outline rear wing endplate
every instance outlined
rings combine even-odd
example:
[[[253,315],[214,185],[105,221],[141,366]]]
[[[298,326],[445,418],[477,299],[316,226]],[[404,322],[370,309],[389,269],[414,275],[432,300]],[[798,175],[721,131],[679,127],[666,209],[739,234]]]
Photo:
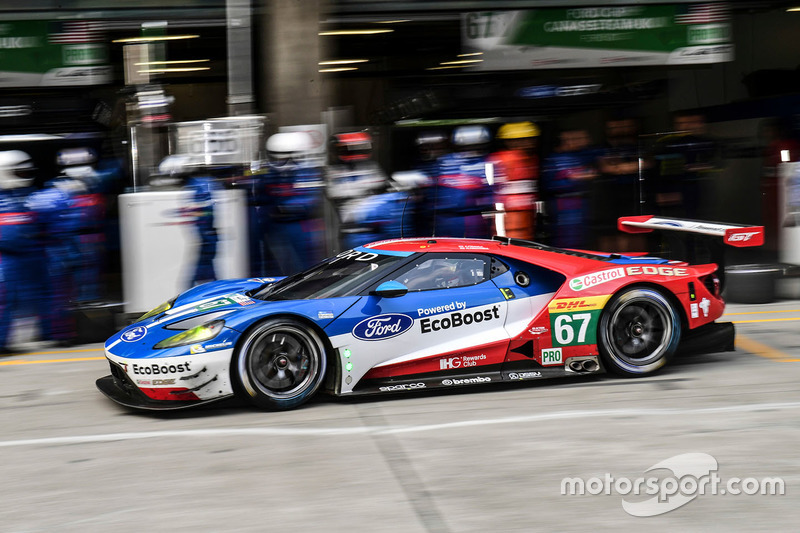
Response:
[[[678,231],[717,237],[721,237],[724,243],[736,247],[752,247],[764,245],[764,227],[729,224],[682,219],[643,215],[641,216],[627,216],[618,218],[618,230],[629,233],[644,233],[659,230]]]

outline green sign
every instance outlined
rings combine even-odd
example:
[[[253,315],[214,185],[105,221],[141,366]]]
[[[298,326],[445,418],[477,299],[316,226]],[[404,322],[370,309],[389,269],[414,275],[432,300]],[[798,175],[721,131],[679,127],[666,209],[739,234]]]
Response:
[[[72,20],[68,21],[8,21],[0,23],[0,87],[65,86],[79,86],[111,83],[112,75],[104,33],[94,21]]]
[[[733,48],[727,4],[718,2],[700,4],[620,6],[590,8],[544,9],[521,11],[465,13],[462,17],[462,30],[465,52],[474,54],[474,70],[492,70],[536,68],[575,68],[605,66],[712,63],[732,60]]]

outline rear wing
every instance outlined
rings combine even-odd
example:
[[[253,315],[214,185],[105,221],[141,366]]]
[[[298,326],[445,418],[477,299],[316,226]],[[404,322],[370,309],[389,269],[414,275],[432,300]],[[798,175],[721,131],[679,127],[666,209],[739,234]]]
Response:
[[[724,243],[736,247],[752,247],[764,245],[764,227],[729,224],[644,215],[642,216],[627,216],[618,218],[618,230],[629,233],[646,233],[655,230],[667,230],[692,233],[715,237],[721,237]]]

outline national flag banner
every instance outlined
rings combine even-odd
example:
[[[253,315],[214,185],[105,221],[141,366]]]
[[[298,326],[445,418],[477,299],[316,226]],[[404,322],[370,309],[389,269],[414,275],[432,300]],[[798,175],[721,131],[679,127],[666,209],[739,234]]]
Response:
[[[50,23],[48,39],[51,44],[89,43],[90,42],[102,42],[105,38],[102,22],[97,21],[56,21]]]
[[[728,22],[729,18],[729,10],[727,4],[723,2],[712,2],[714,3],[692,4],[682,5],[678,6],[678,12],[675,17],[676,24],[706,24]]]

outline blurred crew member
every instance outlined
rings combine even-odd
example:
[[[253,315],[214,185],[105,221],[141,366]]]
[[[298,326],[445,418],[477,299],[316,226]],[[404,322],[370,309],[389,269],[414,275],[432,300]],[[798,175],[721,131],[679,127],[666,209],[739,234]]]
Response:
[[[308,155],[312,147],[312,139],[306,132],[275,133],[268,140],[266,146],[269,158],[266,174],[262,176],[261,186],[265,191],[265,201],[262,231],[269,254],[266,273],[288,275],[310,267],[324,258],[324,228],[321,216],[322,202],[322,170],[309,162]]]
[[[196,164],[190,156],[180,155],[173,155],[165,158],[159,166],[159,174],[166,175],[182,180],[184,189],[191,192],[186,204],[179,209],[180,215],[191,219],[199,241],[199,250],[190,285],[197,285],[217,279],[214,264],[217,250],[218,238],[215,222],[213,192],[220,187],[208,170]]]
[[[536,152],[539,129],[535,124],[526,121],[505,124],[498,131],[497,138],[503,141],[505,149],[491,155],[491,161],[495,166],[495,180],[496,202],[501,204],[504,211],[504,223],[505,235],[512,238],[531,240],[535,238],[536,206],[538,195],[539,161]]]
[[[708,217],[710,206],[705,202],[710,180],[720,169],[718,144],[707,136],[705,120],[702,114],[691,112],[678,113],[674,118],[675,133],[665,136],[658,140],[653,149],[656,166],[655,202],[660,215],[694,219]]]
[[[606,123],[606,142],[597,161],[601,175],[593,182],[592,194],[594,218],[592,224],[598,236],[597,244],[600,250],[619,252],[642,251],[647,247],[642,236],[623,233],[617,229],[617,221],[620,216],[640,214],[639,181],[640,163],[643,171],[647,163],[640,159],[637,122],[630,118],[609,119]]]
[[[452,145],[455,151],[440,158],[438,162],[438,170],[435,184],[430,192],[433,197],[428,204],[433,206],[433,214],[435,235],[440,236],[485,238],[494,233],[483,213],[494,211],[494,202],[492,188],[493,172],[487,158],[488,149],[491,141],[490,133],[486,127],[477,125],[456,127],[452,135]]]
[[[77,336],[75,320],[70,308],[77,295],[76,274],[80,265],[81,257],[79,242],[79,234],[81,226],[81,211],[76,202],[77,196],[87,191],[82,181],[64,175],[60,175],[46,183],[43,188],[32,193],[28,199],[28,205],[35,212],[39,229],[40,243],[43,248],[46,264],[39,270],[38,275],[47,280],[42,301],[45,302],[43,312],[39,313],[42,340],[53,340],[62,345],[71,345]]]
[[[335,134],[332,139],[331,148],[334,159],[328,171],[327,184],[327,195],[335,205],[339,221],[340,237],[340,248],[346,250],[378,240],[400,236],[403,221],[401,201],[405,201],[406,196],[391,191],[389,180],[378,164],[372,158],[372,137],[366,131]],[[413,215],[409,214],[407,223],[412,225]],[[391,195],[385,196],[388,191]]]
[[[560,143],[553,154],[545,162],[543,175],[544,187],[550,196],[552,204],[549,210],[555,221],[553,235],[553,245],[566,248],[587,248],[589,240],[589,223],[590,205],[588,195],[590,181],[596,177],[597,172],[594,166],[596,154],[591,148],[589,134],[583,129],[569,129],[561,132],[559,137]]]
[[[72,148],[59,151],[57,155],[57,164],[62,167],[61,175],[56,179],[67,181],[71,180],[70,187],[71,208],[76,219],[78,260],[76,264],[74,283],[76,287],[75,302],[82,303],[101,300],[102,295],[102,279],[105,233],[104,223],[105,217],[105,201],[102,192],[102,176],[92,167],[96,162],[96,154],[88,148]]]
[[[39,279],[37,275],[44,266],[45,259],[38,244],[38,228],[36,222],[36,214],[31,210],[26,201],[33,182],[35,169],[29,156],[25,152],[15,150],[0,152],[0,353],[9,352],[8,344],[11,326],[15,317],[20,315],[23,309],[27,310],[24,302],[32,303],[37,313],[44,308],[42,284],[46,284],[47,278]]]
[[[432,198],[430,187],[434,184],[438,173],[438,159],[449,152],[448,137],[445,132],[436,130],[419,132],[415,140],[417,158],[414,170],[417,174],[414,188],[409,190],[411,195],[410,203],[413,207],[414,219],[414,233],[418,236],[427,236],[432,235],[433,231],[432,219],[433,207],[429,202]]]

